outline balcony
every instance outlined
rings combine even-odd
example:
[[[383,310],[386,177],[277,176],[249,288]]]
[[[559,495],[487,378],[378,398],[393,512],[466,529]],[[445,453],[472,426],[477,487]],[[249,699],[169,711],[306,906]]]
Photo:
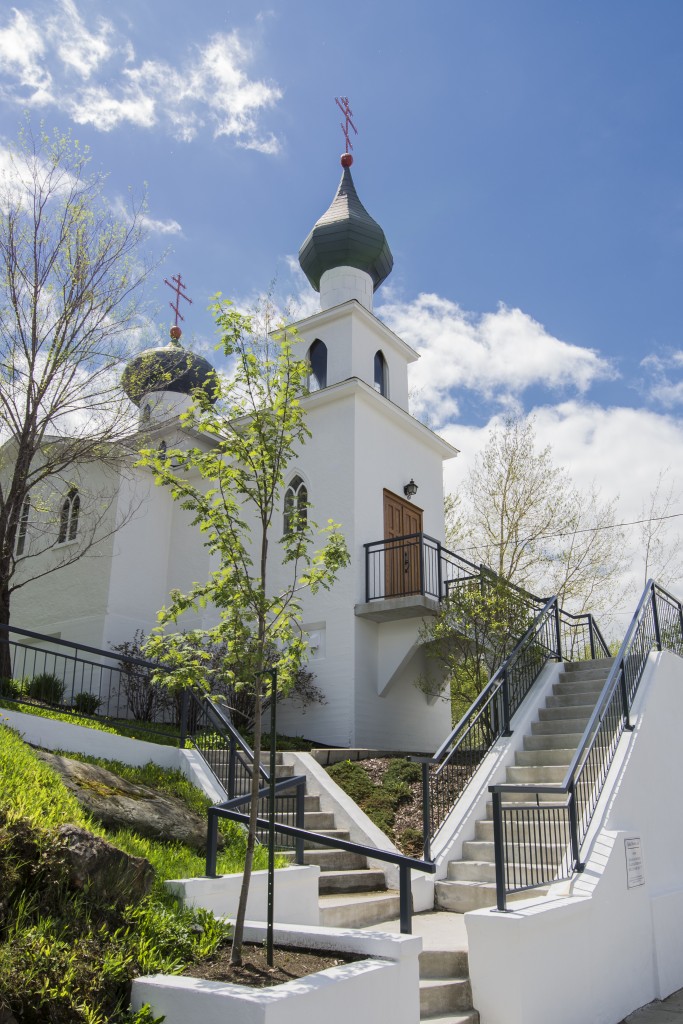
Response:
[[[416,533],[365,544],[365,602],[356,606],[355,615],[380,622],[438,614],[441,603],[452,586],[480,579],[483,568],[448,550],[437,540],[423,533]]]

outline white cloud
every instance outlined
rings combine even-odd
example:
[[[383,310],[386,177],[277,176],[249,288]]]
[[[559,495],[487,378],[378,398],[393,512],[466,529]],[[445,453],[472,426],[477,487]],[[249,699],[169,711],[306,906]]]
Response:
[[[641,518],[643,506],[656,486],[660,472],[670,467],[670,481],[676,491],[683,491],[683,474],[679,456],[683,448],[683,423],[677,418],[641,408],[616,407],[608,408],[575,400],[555,405],[539,406],[528,413],[534,417],[539,445],[551,445],[554,463],[565,467],[579,489],[589,490],[593,484],[599,487],[605,499],[618,498],[618,522],[626,523]],[[478,453],[485,445],[490,429],[500,423],[500,417],[493,417],[484,427],[475,427],[450,423],[439,432],[462,452],[458,458],[445,465],[445,491],[458,493]],[[629,570],[622,577],[625,593],[621,608],[614,610],[622,625],[627,625],[643,586],[642,553],[638,526],[627,528]],[[672,540],[683,531],[683,518],[672,520],[666,529]],[[683,595],[683,579],[672,585],[673,593]],[[672,510],[683,513],[683,507]]]
[[[63,63],[85,79],[89,78],[94,71],[113,54],[109,40],[113,33],[113,27],[110,22],[102,18],[98,19],[98,27],[96,32],[89,31],[82,20],[73,0],[61,0],[57,14],[47,20],[47,34],[57,54]]]
[[[447,422],[458,413],[457,392],[465,388],[511,411],[517,410],[521,393],[533,386],[542,386],[560,391],[573,390],[584,393],[594,381],[617,376],[610,364],[593,350],[570,344],[552,336],[544,327],[523,311],[501,305],[496,312],[476,316],[463,310],[455,303],[433,294],[422,294],[410,302],[391,301],[382,305],[377,312],[391,328],[418,351],[422,358],[411,369],[411,385],[415,394],[415,413],[439,425]]]
[[[182,227],[178,222],[172,219],[161,220],[152,218],[144,214],[141,218],[141,223],[144,229],[154,234],[171,235],[182,234]]]
[[[680,376],[680,372],[683,368],[683,350],[671,350],[661,354],[650,354],[642,360],[640,365],[651,377],[647,390],[648,397],[654,402],[661,404],[665,409],[672,409],[683,404],[683,380]]]
[[[90,124],[102,131],[109,131],[126,122],[141,128],[162,127],[180,141],[190,141],[201,129],[209,129],[215,138],[227,135],[240,147],[271,155],[279,151],[280,143],[273,133],[261,129],[260,116],[283,96],[277,84],[249,77],[248,70],[255,60],[252,50],[237,32],[217,33],[202,46],[192,48],[175,66],[163,60],[136,60],[132,43],[114,29],[112,22],[100,17],[92,28],[73,0],[62,0],[42,22],[15,8],[6,26],[0,26],[0,87],[6,100],[40,107],[52,102],[79,124]]]
[[[23,91],[21,95],[24,100],[35,99],[43,104],[50,101],[51,78],[42,61],[46,47],[43,39],[31,16],[13,8],[11,21],[0,30],[0,63],[6,77],[13,78],[23,90],[30,90],[30,95]]]

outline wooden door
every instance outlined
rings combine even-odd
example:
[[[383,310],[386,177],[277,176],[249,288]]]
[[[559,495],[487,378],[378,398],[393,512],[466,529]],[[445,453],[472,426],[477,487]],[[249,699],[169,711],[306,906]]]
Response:
[[[422,592],[422,584],[420,568],[420,554],[421,536],[409,537],[410,535],[422,533],[422,510],[399,496],[385,489],[383,493],[384,505],[385,573],[385,597],[403,596]]]

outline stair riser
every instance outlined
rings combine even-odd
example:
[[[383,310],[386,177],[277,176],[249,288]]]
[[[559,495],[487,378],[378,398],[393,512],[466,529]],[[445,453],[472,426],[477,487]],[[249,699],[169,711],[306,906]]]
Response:
[[[479,841],[466,841],[463,845],[463,861],[469,861],[495,863],[495,847],[493,842]],[[558,863],[564,855],[566,847],[553,842],[545,842],[541,839],[536,845],[537,851],[543,850],[542,863]],[[516,849],[511,851],[512,855],[511,863],[525,862],[525,852],[523,847],[521,850]],[[460,863],[459,861],[451,861],[449,865],[449,870],[452,865]]]
[[[524,842],[528,841],[533,842],[544,841],[548,836],[548,828],[538,823],[538,819],[534,820],[530,819],[526,821],[516,821],[514,826],[515,832]],[[475,830],[475,841],[494,843],[493,820],[481,820],[476,823]],[[553,837],[557,843],[569,840],[558,830]],[[568,830],[568,823],[564,828]]]
[[[423,950],[419,957],[419,969],[420,979],[425,979],[467,977],[469,972],[468,953],[464,950]]]
[[[531,737],[542,736],[554,736],[564,734],[577,734],[582,735],[590,717],[589,713],[578,717],[576,715],[569,718],[564,716],[558,718],[542,719],[531,724]]]
[[[491,885],[486,886],[480,885],[465,884],[457,882],[436,882],[435,887],[435,908],[463,914],[473,910],[496,906],[496,897],[495,886]]]
[[[525,767],[562,766],[566,767],[570,764],[576,748],[574,747],[570,748],[563,748],[559,747],[550,749],[532,750],[518,751],[515,756],[516,767]]]
[[[491,863],[479,862],[462,860],[462,861],[451,861],[448,866],[447,880],[452,881],[482,882],[489,883],[495,882],[495,864]]]
[[[367,859],[359,855],[344,851],[331,849],[324,850],[320,849],[304,850],[304,865],[319,865],[322,872],[331,871],[354,870],[361,870],[367,867]]]
[[[395,920],[400,915],[400,902],[398,896],[386,896],[382,901],[362,902],[336,907],[321,907],[320,914],[320,924],[325,927],[362,928],[387,921]]]
[[[572,694],[559,696],[548,696],[546,699],[546,709],[563,708],[582,706],[595,705],[597,699],[592,701],[587,699],[587,695],[583,693]]]
[[[420,1010],[421,1016],[431,1015],[444,1012],[470,1009],[472,1005],[471,985],[468,979],[455,979],[451,980],[445,980],[440,984],[437,980],[428,986],[420,986]]]
[[[581,682],[577,684],[571,683],[558,683],[553,686],[552,696],[562,696],[581,695],[586,698],[586,703],[592,701],[596,701],[604,686],[604,682],[599,681],[595,683]]]
[[[506,770],[506,781],[509,783],[527,783],[534,784],[559,783],[563,781],[566,773],[566,768],[559,766],[525,767],[510,766]]]
[[[320,895],[362,892],[376,892],[386,889],[386,880],[383,872],[379,871],[364,870],[356,874],[349,872],[341,872],[337,875],[333,873],[321,873],[319,877],[319,891]]]
[[[524,738],[524,751],[530,751],[565,749],[569,749],[575,751],[582,736],[582,732],[574,733],[559,733],[526,735]]]
[[[539,722],[560,722],[564,720],[581,721],[585,727],[595,708],[594,704],[589,705],[575,705],[564,707],[556,707],[538,708]]]

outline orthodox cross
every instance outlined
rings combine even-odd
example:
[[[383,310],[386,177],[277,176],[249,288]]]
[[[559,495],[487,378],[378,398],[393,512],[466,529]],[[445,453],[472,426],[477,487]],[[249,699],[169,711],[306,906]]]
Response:
[[[192,300],[185,293],[186,285],[182,281],[180,273],[172,277],[171,282],[164,278],[164,283],[172,289],[175,293],[175,303],[171,301],[169,304],[175,313],[175,326],[178,327],[178,319],[184,322],[184,318],[179,310],[179,302],[181,298],[192,304]]]
[[[349,105],[348,97],[343,97],[334,99],[345,118],[345,123],[341,123],[341,127],[345,137],[346,147],[345,151],[348,155],[350,149],[352,150],[353,146],[349,138],[349,125],[353,129],[354,133],[358,134],[356,127],[352,120],[353,113]]]

